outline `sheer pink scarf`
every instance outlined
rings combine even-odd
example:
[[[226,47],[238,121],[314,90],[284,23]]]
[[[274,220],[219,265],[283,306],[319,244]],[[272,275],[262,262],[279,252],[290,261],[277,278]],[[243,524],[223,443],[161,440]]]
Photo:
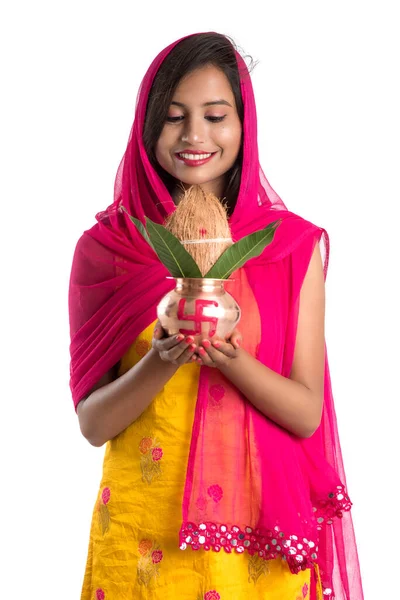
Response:
[[[293,573],[318,564],[326,599],[359,600],[363,598],[356,546],[347,494],[326,354],[324,410],[321,425],[311,438],[304,440],[290,434],[259,413],[216,369],[201,368],[201,372],[182,507],[183,517],[179,535],[181,548],[257,554],[264,559],[283,558]],[[130,214],[142,219],[146,215],[160,224],[175,207],[170,195],[149,161],[143,145],[142,134],[148,95],[159,66],[179,40],[162,51],[152,63],[143,80],[138,97],[135,119],[124,156],[116,175],[114,203],[97,216],[97,223],[82,235],[76,246],[70,279],[71,387],[75,407],[100,378],[119,361],[141,331],[155,320],[157,303],[173,286],[168,274],[120,208],[124,205]],[[243,164],[240,191],[230,225],[235,241],[279,218],[283,220],[273,241],[259,258],[253,259],[235,274],[235,281],[226,284],[242,308],[242,320],[239,326],[244,334],[244,347],[264,364],[286,377],[290,376],[295,344],[300,289],[315,245],[323,237],[325,244],[325,275],[328,263],[329,241],[324,230],[288,211],[263,174],[258,161],[256,110],[250,77],[243,59],[237,53],[244,107],[243,138]],[[316,571],[312,569],[311,599],[316,600]]]

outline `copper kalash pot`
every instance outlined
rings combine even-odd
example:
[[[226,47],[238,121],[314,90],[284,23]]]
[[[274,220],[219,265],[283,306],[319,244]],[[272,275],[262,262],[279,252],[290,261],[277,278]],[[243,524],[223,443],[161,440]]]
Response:
[[[225,283],[230,280],[202,278],[175,278],[176,288],[163,297],[157,308],[157,315],[160,323],[170,336],[180,333],[194,337],[194,343],[198,344],[203,339],[211,338],[215,336],[223,339],[231,333],[239,321],[241,314],[240,307],[234,299],[225,289]]]

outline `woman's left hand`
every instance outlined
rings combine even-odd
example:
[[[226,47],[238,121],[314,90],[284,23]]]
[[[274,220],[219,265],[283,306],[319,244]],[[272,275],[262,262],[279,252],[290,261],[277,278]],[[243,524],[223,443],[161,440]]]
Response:
[[[242,337],[239,331],[235,329],[226,340],[219,338],[214,338],[211,340],[204,340],[201,342],[197,351],[198,357],[197,362],[201,365],[217,368],[225,365],[238,356],[238,351],[242,341]]]

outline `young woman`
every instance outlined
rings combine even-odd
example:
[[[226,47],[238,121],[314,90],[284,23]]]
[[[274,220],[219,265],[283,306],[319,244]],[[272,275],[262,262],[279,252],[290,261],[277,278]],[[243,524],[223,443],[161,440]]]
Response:
[[[328,251],[327,232],[287,210],[262,173],[258,160],[256,114],[250,75],[243,59],[226,36],[208,33],[191,35],[170,45],[155,58],[141,84],[132,132],[116,178],[114,202],[81,237],[75,251],[70,283],[71,387],[82,433],[94,447],[106,444],[103,473],[94,510],[82,600],[168,599],[197,600],[235,600],[362,599],[357,555],[342,464],[324,340],[324,284],[328,255],[323,266],[319,243],[322,238]],[[196,184],[227,201],[232,236],[236,240],[281,218],[274,240],[261,255],[237,271],[229,289],[242,308],[242,319],[228,340],[213,339],[196,346],[191,336],[167,336],[156,319],[156,304],[175,285],[122,209],[143,221],[145,216],[162,224],[181,199],[184,188]]]

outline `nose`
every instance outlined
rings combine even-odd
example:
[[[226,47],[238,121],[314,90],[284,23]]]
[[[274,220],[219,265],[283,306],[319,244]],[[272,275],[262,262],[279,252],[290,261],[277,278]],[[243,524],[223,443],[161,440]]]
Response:
[[[182,141],[187,143],[192,144],[204,143],[205,139],[205,120],[201,118],[191,117],[188,116],[184,122],[184,127],[182,135]]]

